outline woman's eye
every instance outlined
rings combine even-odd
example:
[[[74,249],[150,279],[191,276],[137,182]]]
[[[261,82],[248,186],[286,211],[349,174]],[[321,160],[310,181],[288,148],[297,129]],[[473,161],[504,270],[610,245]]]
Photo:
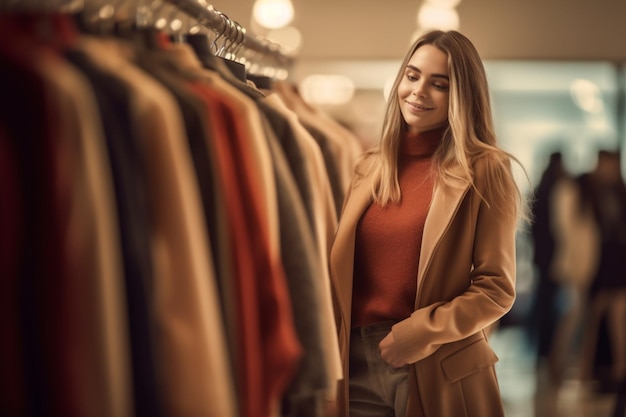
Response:
[[[433,84],[435,88],[436,88],[440,90],[446,90],[448,88],[447,85],[439,84]]]
[[[412,81],[417,81],[418,78],[412,74],[407,74],[406,76],[408,80],[414,82]]]

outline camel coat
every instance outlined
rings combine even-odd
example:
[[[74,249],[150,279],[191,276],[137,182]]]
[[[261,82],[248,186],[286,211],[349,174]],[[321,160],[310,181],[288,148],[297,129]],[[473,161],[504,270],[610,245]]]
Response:
[[[429,212],[426,218],[418,272],[414,314],[393,326],[394,339],[410,353],[408,417],[499,417],[504,415],[499,388],[494,366],[498,359],[486,340],[484,329],[509,311],[515,299],[515,220],[499,214],[495,208],[488,208],[474,189],[468,186],[450,187],[435,187]],[[348,416],[348,374],[355,235],[356,226],[362,214],[371,201],[371,179],[357,176],[350,186],[331,253],[330,264],[340,348],[345,378],[339,385],[337,405],[339,417]],[[474,167],[477,189],[484,195],[487,164],[479,160]]]

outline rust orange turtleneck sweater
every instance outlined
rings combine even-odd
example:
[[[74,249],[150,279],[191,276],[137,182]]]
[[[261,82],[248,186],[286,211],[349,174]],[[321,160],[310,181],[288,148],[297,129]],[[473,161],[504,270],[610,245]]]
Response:
[[[433,192],[432,157],[441,140],[445,127],[417,134],[405,134],[400,143],[398,159],[398,176],[402,198],[399,204],[387,204],[386,208],[374,202],[365,210],[357,226],[355,249],[352,316],[352,326],[356,327],[383,321],[392,320],[398,321],[407,318],[414,310],[417,280],[417,275],[424,225]]]

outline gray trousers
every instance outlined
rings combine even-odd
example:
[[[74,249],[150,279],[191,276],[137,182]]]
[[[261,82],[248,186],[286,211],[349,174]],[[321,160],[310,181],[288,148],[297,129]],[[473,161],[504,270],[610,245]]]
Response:
[[[382,360],[378,346],[379,342],[390,332],[393,322],[383,322],[352,329],[350,344],[349,393],[349,401],[350,417],[405,417],[408,392],[408,366],[393,368]]]

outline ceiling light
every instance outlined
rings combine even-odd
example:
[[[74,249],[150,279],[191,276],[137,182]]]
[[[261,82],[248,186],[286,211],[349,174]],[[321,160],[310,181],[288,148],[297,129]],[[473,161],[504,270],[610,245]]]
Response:
[[[590,113],[600,113],[604,108],[600,88],[592,81],[585,79],[575,79],[570,86],[570,93],[573,101],[578,107]]]
[[[293,6],[290,0],[256,0],[253,7],[253,19],[265,28],[276,29],[286,26],[293,20],[294,14]]]
[[[427,2],[437,7],[448,8],[455,8],[462,1],[460,0],[427,0]]]
[[[423,29],[459,30],[459,17],[458,12],[454,9],[433,5],[429,3],[424,3],[420,9],[417,18],[419,27]]]
[[[293,54],[298,52],[302,43],[302,36],[299,30],[292,26],[286,26],[281,28],[269,31],[265,36],[268,39],[280,45],[282,53]]]

